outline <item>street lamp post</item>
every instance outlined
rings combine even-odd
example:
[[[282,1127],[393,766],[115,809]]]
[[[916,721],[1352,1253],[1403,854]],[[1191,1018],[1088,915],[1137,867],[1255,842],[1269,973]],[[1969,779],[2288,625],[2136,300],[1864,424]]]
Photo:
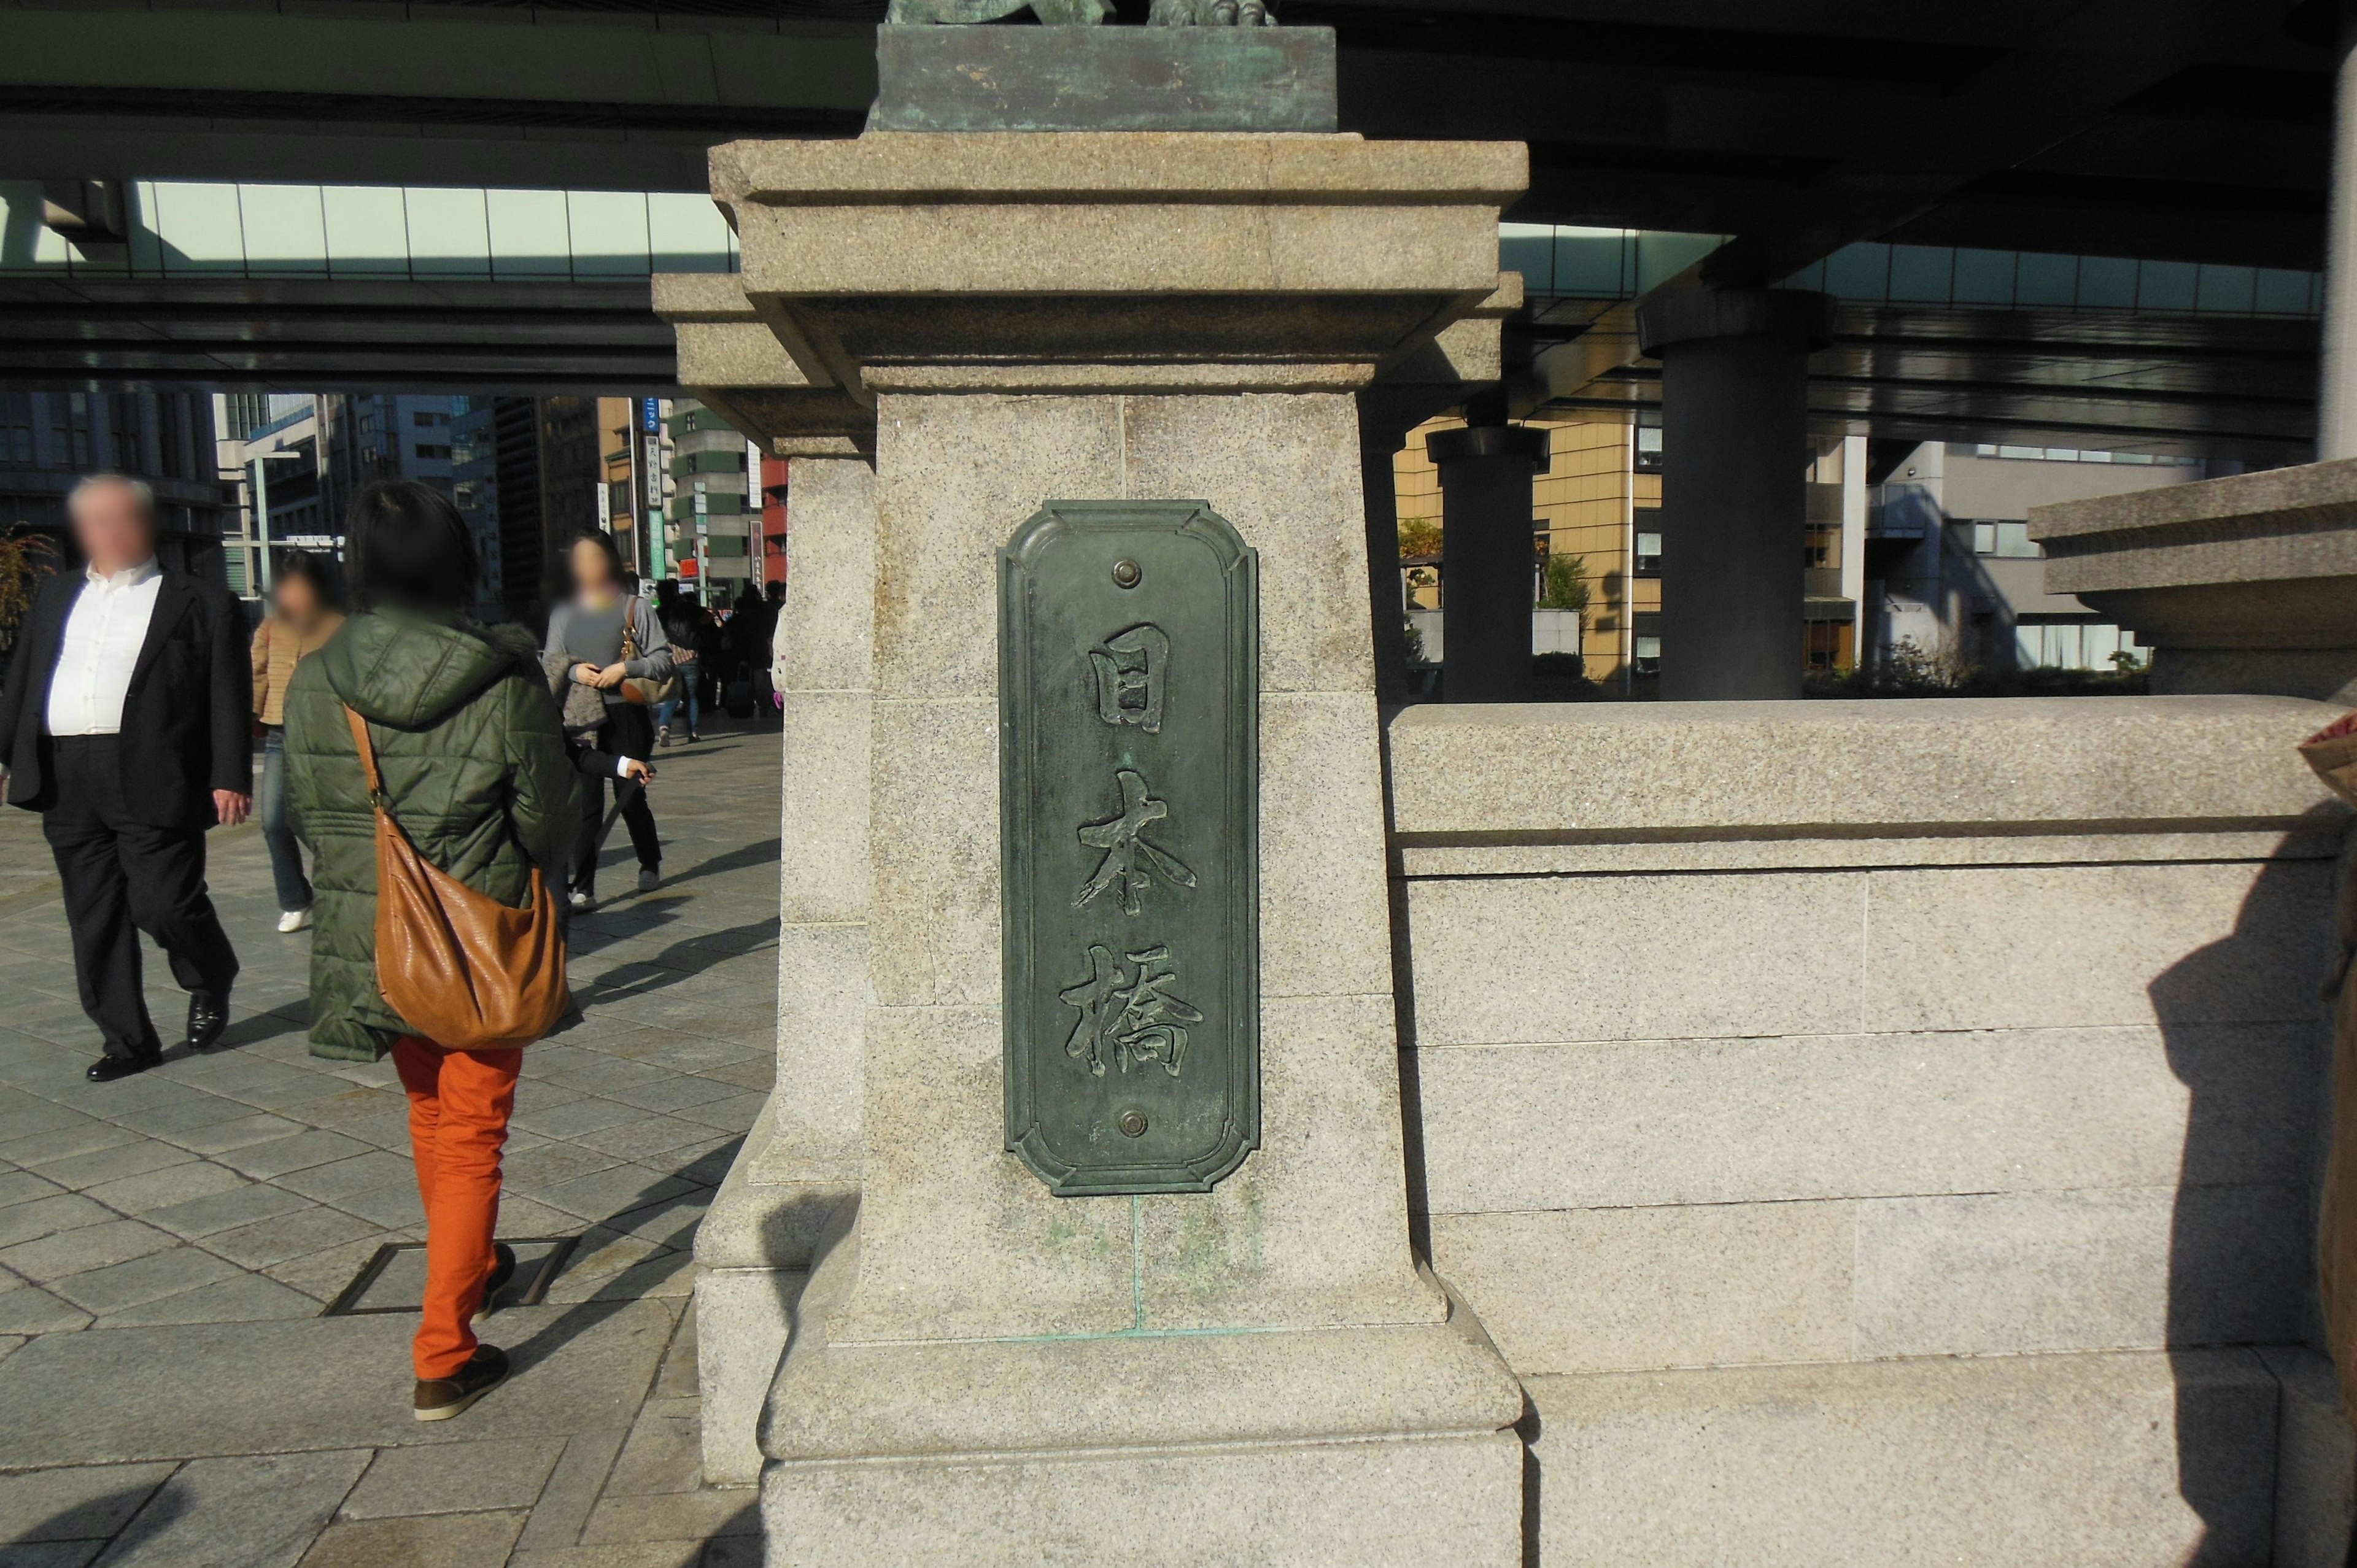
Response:
[[[253,534],[257,547],[257,570],[255,575],[260,596],[266,596],[271,589],[271,570],[266,465],[270,460],[299,460],[301,453],[274,451],[253,454],[250,459],[252,470],[251,487],[253,512]]]

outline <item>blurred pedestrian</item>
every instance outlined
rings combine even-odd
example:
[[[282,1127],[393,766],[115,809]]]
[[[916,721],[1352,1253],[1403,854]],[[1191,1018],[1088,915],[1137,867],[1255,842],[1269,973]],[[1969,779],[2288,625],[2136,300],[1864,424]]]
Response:
[[[414,1417],[427,1422],[457,1415],[508,1376],[508,1357],[477,1339],[470,1320],[514,1273],[514,1252],[494,1239],[502,1178],[500,1162],[524,1045],[454,1048],[420,1036],[386,1001],[378,966],[378,803],[423,857],[475,893],[511,908],[529,908],[535,872],[544,889],[558,886],[578,818],[575,771],[532,638],[521,628],[474,622],[475,550],[465,522],[440,491],[414,481],[382,481],[361,491],[347,523],[357,611],[322,649],[296,668],[285,703],[288,789],[304,839],[314,852],[318,918],[312,951],[310,1051],[320,1057],[373,1062],[390,1052],[406,1095],[416,1179],[426,1219],[426,1284],[413,1350]],[[372,792],[352,716],[362,722],[382,791]]]
[[[322,646],[343,621],[340,585],[331,559],[297,549],[275,554],[271,595],[272,611],[254,630],[251,651],[254,714],[264,732],[264,756],[258,805],[261,828],[271,860],[280,916],[276,929],[282,933],[296,933],[311,925],[313,890],[304,873],[300,848],[285,804],[283,706],[287,687],[298,661]]]
[[[705,621],[701,607],[674,579],[665,578],[657,588],[657,612],[673,652],[674,663],[680,678],[679,694],[660,704],[655,714],[657,746],[667,747],[673,743],[676,715],[683,705],[687,715],[685,737],[690,743],[701,740],[700,663],[707,639]]]
[[[748,686],[753,718],[757,728],[775,714],[770,701],[772,643],[776,621],[775,598],[756,589],[756,585],[748,583],[739,599],[738,619],[741,623],[737,639],[743,675]]]
[[[651,756],[655,731],[649,708],[634,698],[669,680],[676,672],[673,653],[660,618],[642,598],[624,593],[624,569],[612,536],[592,528],[577,535],[567,554],[574,595],[551,613],[545,652],[565,654],[572,662],[574,682],[597,690],[606,707],[606,724],[582,740],[598,751],[644,761]],[[594,784],[584,800],[568,894],[575,909],[592,907],[605,802],[605,788]],[[642,790],[624,790],[617,780],[617,800],[639,861],[638,888],[643,893],[660,885],[661,845],[655,820]]]
[[[210,1049],[225,1030],[238,960],[206,892],[206,831],[243,822],[253,807],[252,712],[245,617],[225,588],[157,564],[156,505],[145,483],[115,474],[83,478],[67,499],[75,539],[88,564],[82,573],[45,577],[19,632],[0,701],[0,763],[11,803],[38,811],[59,873],[82,1008],[101,1032],[105,1054],[86,1070],[91,1081],[109,1082],[156,1065],[164,1052],[144,1000],[140,930],[156,939],[189,1000],[186,1042],[192,1050]]]

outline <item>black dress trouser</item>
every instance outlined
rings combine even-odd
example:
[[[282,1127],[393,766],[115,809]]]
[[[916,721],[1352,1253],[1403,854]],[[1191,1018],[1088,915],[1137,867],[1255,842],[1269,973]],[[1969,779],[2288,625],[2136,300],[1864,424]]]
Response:
[[[145,1001],[139,932],[145,931],[165,949],[175,981],[185,990],[226,1000],[240,964],[206,892],[206,835],[200,827],[159,828],[134,819],[124,804],[117,736],[63,737],[48,742],[54,757],[54,802],[43,811],[43,829],[59,871],[82,1008],[101,1031],[107,1054],[129,1058],[161,1047]]]
[[[643,787],[617,779],[603,781],[590,778],[583,793],[583,813],[573,861],[571,883],[573,890],[593,894],[608,781],[624,804],[621,814],[640,866],[658,867],[662,854],[657,826]],[[646,761],[653,751],[653,723],[647,709],[634,704],[618,704],[608,707],[608,722],[590,736],[590,746],[609,755]]]

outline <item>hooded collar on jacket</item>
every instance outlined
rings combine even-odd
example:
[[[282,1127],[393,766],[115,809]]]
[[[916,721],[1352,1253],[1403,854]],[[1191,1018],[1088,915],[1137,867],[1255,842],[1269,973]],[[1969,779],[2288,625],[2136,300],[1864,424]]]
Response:
[[[414,730],[437,723],[500,677],[518,669],[541,680],[537,647],[524,628],[510,626],[486,627],[460,616],[439,619],[401,611],[382,610],[352,616],[314,657],[321,661],[326,682],[338,697],[372,723]]]

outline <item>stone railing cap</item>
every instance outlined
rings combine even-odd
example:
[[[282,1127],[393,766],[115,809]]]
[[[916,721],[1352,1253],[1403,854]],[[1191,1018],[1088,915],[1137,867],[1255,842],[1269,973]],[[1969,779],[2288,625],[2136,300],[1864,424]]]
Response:
[[[1504,834],[1654,840],[1697,833],[1870,836],[1878,832],[2052,831],[2072,823],[2109,831],[2164,824],[2287,823],[2310,813],[2340,811],[2295,747],[2344,710],[2299,699],[2255,695],[1659,703],[1422,704],[1399,711],[1388,725],[1395,833],[1410,843]]]
[[[2067,540],[2077,536],[2159,529],[2181,524],[2301,518],[2337,511],[2357,524],[2357,457],[2034,506],[2028,512],[2030,537],[2041,541]]]

